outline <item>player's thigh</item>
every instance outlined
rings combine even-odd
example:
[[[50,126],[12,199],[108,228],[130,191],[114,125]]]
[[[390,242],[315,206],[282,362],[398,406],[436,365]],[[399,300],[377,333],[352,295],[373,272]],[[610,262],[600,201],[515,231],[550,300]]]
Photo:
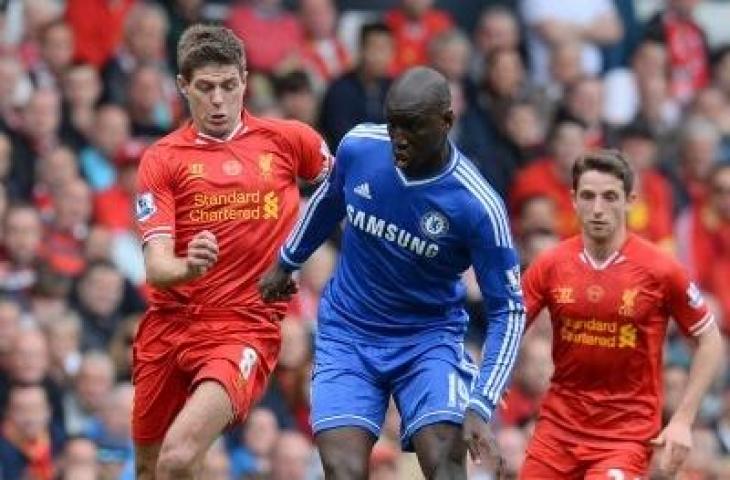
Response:
[[[192,467],[200,462],[212,443],[232,420],[234,415],[231,401],[226,390],[219,382],[212,380],[205,380],[196,385],[192,394],[176,418],[165,436],[160,452],[158,466],[158,473],[161,465],[177,470],[183,467]]]
[[[370,431],[359,427],[338,427],[321,431],[314,436],[327,480],[366,480],[368,473],[369,461],[372,449],[377,439]]]
[[[245,420],[253,404],[260,399],[267,385],[270,370],[269,359],[261,358],[259,351],[261,350],[254,340],[243,338],[225,338],[224,343],[191,354],[181,360],[184,369],[194,375],[193,386],[205,381],[214,381],[223,387],[228,397],[232,411],[231,423],[238,423]]]
[[[401,429],[401,440],[403,449],[409,451],[413,450],[412,439],[413,435],[426,426],[439,423],[462,424],[464,411],[469,400],[469,394],[478,371],[459,344],[442,344],[430,346],[420,346],[409,353],[404,351],[404,357],[408,357],[402,373],[394,382],[394,398],[402,418]]]
[[[145,357],[135,354],[133,369],[133,381],[135,388],[132,415],[132,436],[136,445],[145,445],[159,443],[163,440],[166,432],[187,400],[189,387],[189,379],[170,361],[165,356]]]
[[[533,480],[537,479],[546,480],[582,480],[583,477],[581,473],[574,471],[563,471],[559,469],[558,465],[561,459],[553,455],[549,457],[545,456],[538,457],[528,452],[519,473],[519,480]]]
[[[311,388],[311,419],[313,431],[317,434],[329,429],[347,427],[356,427],[366,431],[376,438],[380,435],[380,430],[384,420],[390,395],[386,381],[373,374],[374,369],[370,363],[379,361],[359,353],[357,346],[345,342],[317,339]]]
[[[463,440],[461,425],[450,423],[441,422],[424,426],[414,434],[411,441],[415,451],[422,470],[427,479],[444,480],[466,478],[466,469],[465,464],[467,447]]]

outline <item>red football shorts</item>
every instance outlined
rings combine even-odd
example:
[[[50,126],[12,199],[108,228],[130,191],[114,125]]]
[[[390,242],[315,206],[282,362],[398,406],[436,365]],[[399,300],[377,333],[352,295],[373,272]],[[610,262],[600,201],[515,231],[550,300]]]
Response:
[[[643,442],[626,442],[626,441],[598,443],[593,439],[587,442],[583,439],[576,437],[572,440],[566,440],[567,434],[552,423],[543,420],[538,422],[527,449],[526,457],[520,472],[520,479],[527,480],[579,480],[641,480],[646,479],[653,449]]]
[[[269,376],[275,367],[280,347],[280,332],[278,321],[267,314],[255,315],[238,313],[230,309],[201,307],[180,308],[148,311],[142,319],[133,348],[133,381],[135,388],[132,428],[133,438],[136,443],[159,443],[195,387],[204,380],[214,380],[224,387],[232,403],[235,423],[244,420],[252,404],[258,400],[264,391]]]

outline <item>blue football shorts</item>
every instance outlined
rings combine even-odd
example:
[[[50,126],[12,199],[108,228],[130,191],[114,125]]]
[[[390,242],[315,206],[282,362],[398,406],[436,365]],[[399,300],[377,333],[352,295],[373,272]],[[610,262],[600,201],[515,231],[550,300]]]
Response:
[[[355,339],[343,339],[323,338],[319,336],[315,344],[315,360],[311,390],[311,421],[315,434],[328,429],[343,427],[361,427],[378,438],[392,394],[401,417],[401,441],[404,451],[412,451],[411,438],[424,426],[442,422],[461,424],[471,390],[479,372],[461,343],[448,336],[439,342],[403,346],[364,344]]]

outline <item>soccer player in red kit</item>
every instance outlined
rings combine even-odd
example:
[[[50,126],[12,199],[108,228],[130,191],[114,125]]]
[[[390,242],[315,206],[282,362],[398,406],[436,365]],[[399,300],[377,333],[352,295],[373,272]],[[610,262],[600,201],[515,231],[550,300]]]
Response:
[[[193,478],[208,447],[227,425],[244,419],[253,403],[259,398],[275,365],[280,345],[279,323],[287,304],[264,304],[256,285],[296,221],[299,208],[298,177],[313,182],[327,174],[332,160],[320,136],[300,122],[257,119],[242,108],[246,79],[244,48],[231,31],[223,27],[195,25],[182,34],[178,47],[178,85],[189,104],[192,120],[145,151],[139,168],[136,213],[143,241],[147,282],[152,286],[151,305],[141,323],[134,346],[133,380],[136,386],[133,420],[138,479]]]
[[[522,284],[530,323],[544,307],[549,310],[553,331],[553,360],[555,368],[550,387],[543,401],[520,477],[524,479],[592,479],[633,480],[645,477],[654,447],[663,447],[659,466],[668,473],[677,472],[691,448],[691,427],[701,400],[716,372],[722,359],[722,343],[718,328],[700,293],[677,262],[653,244],[627,231],[626,217],[632,198],[634,175],[625,158],[618,151],[600,151],[583,155],[572,168],[573,200],[581,225],[581,234],[544,253],[527,270]],[[698,344],[683,399],[665,429],[661,429],[662,381],[662,349],[670,316],[675,319],[682,332]]]

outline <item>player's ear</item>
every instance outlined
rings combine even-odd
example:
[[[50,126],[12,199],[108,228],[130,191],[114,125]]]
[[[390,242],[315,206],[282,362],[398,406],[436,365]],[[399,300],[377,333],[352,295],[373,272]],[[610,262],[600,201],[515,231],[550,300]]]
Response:
[[[632,191],[627,197],[627,203],[632,204],[636,201],[637,197],[637,195],[635,191]]]
[[[176,75],[176,83],[178,88],[183,96],[186,98],[188,97],[188,91],[187,91],[189,84],[181,74]]]
[[[241,72],[242,91],[242,95],[245,97],[247,86],[247,81],[248,71],[244,69]]]
[[[575,189],[571,189],[570,192],[571,198],[571,202],[574,209],[575,210],[577,211],[577,193]]]
[[[451,129],[453,125],[455,120],[455,116],[452,110],[453,109],[449,109],[444,113],[443,118],[443,120],[447,128],[447,129]]]

